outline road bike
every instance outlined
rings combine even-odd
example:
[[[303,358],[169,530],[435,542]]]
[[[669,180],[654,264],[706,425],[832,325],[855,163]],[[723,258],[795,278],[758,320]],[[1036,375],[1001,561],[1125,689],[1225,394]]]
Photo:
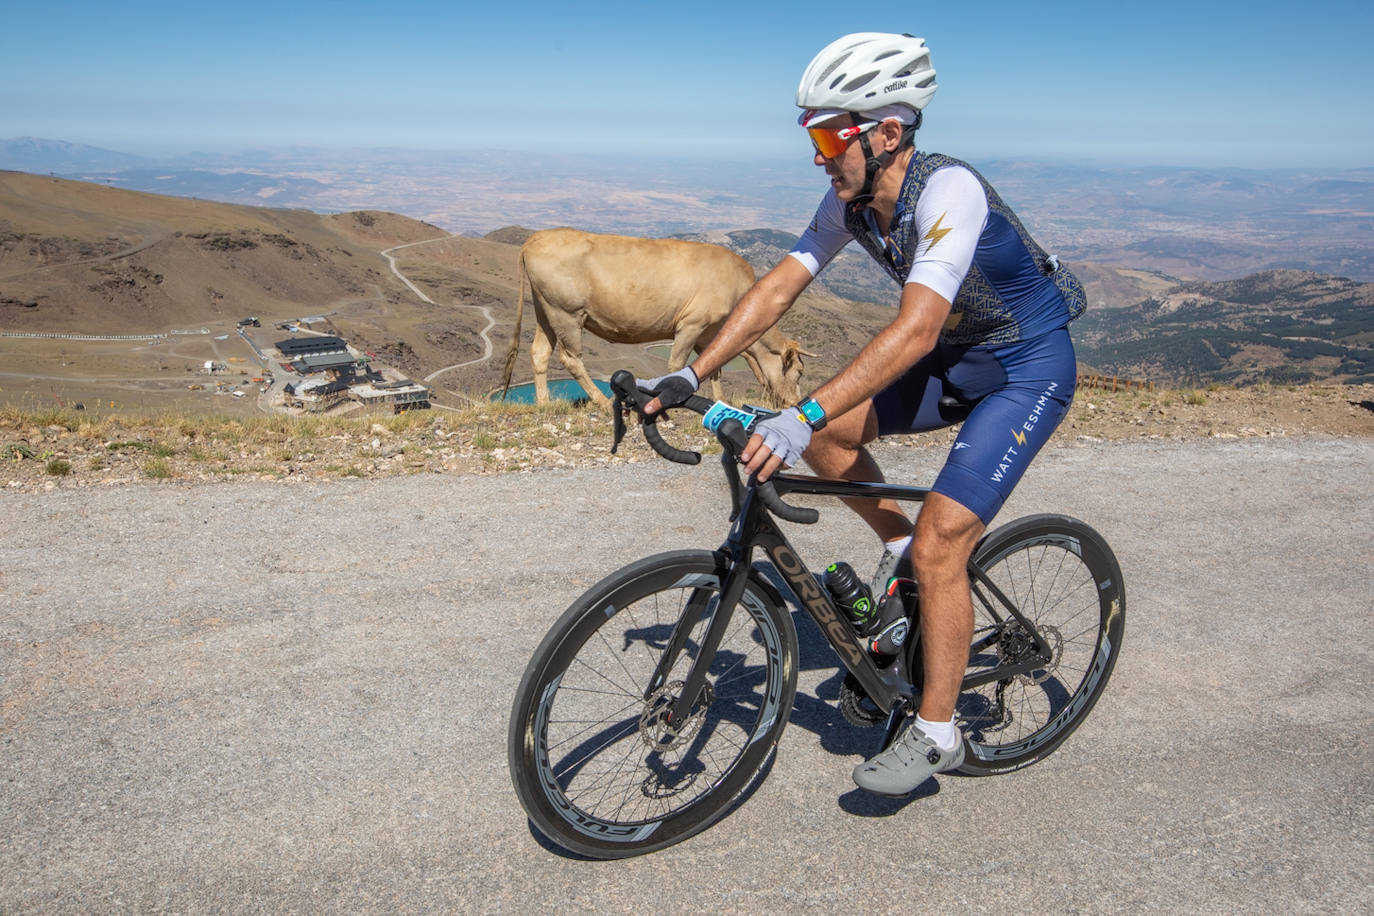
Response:
[[[799,648],[792,615],[773,579],[781,579],[847,670],[838,701],[847,721],[863,727],[886,722],[885,748],[919,704],[921,685],[919,596],[909,579],[892,588],[907,626],[895,654],[878,653],[796,552],[774,517],[807,525],[820,519],[816,509],[783,501],[790,494],[829,497],[867,497],[919,502],[931,491],[924,487],[834,480],[787,473],[741,480],[738,458],[760,409],[740,409],[694,396],[681,406],[702,415],[722,445],[721,463],[732,495],[729,532],[719,549],[661,552],[614,571],[575,601],[552,627],[528,664],[514,699],[508,739],[509,768],[517,795],[534,826],[554,844],[594,859],[627,857],[662,849],[706,829],[744,801],[768,772],[796,692]],[[1050,754],[1082,723],[1103,691],[1121,648],[1126,600],[1119,565],[1105,540],[1086,524],[1068,516],[1043,514],[1017,519],[983,536],[968,564],[976,630],[955,714],[966,746],[962,773],[988,776],[1023,768]],[[614,451],[625,434],[624,413],[636,412],[651,446],[668,460],[695,464],[701,457],[668,444],[642,406],[651,398],[626,371],[611,378],[616,397]]]

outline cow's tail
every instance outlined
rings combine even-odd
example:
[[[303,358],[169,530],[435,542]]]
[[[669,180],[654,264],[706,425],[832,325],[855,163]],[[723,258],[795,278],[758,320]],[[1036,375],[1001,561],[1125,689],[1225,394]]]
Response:
[[[519,256],[517,269],[518,277],[518,286],[516,310],[512,335],[507,351],[505,361],[503,383],[503,401],[508,391],[510,386],[514,365],[517,358],[521,331],[523,309],[526,279],[526,273],[523,247]]]

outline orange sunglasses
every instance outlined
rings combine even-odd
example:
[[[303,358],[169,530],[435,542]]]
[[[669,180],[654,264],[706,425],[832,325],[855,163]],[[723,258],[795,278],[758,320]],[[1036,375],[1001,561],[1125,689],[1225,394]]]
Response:
[[[834,128],[808,127],[807,131],[815,149],[819,154],[828,159],[835,158],[844,153],[852,141],[871,127],[876,126],[877,122],[866,122],[859,125]]]

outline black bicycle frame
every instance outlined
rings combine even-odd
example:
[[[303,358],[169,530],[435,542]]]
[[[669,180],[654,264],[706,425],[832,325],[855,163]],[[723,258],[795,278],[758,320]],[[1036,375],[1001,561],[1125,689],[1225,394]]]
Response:
[[[752,551],[761,547],[804,609],[808,612],[847,669],[854,675],[871,701],[889,716],[889,732],[917,705],[912,673],[920,662],[917,633],[909,633],[904,650],[890,663],[880,669],[836,604],[802,560],[760,500],[754,485],[742,486],[732,455],[721,456],[734,491],[735,509],[731,531],[718,553],[724,562],[720,601],[701,643],[701,648],[667,721],[687,721],[703,687],[714,654],[723,639],[752,569]],[[970,557],[969,572],[975,596],[999,626],[971,649],[971,655],[996,642],[1008,617],[1013,618],[1034,641],[1035,654],[1019,662],[965,676],[960,689],[968,689],[1031,671],[1051,660],[1052,649],[1036,627]],[[833,497],[888,498],[905,502],[920,502],[928,496],[931,488],[778,474],[770,478],[779,497],[792,493]],[[657,690],[705,610],[706,602],[694,595],[675,628],[648,690]]]

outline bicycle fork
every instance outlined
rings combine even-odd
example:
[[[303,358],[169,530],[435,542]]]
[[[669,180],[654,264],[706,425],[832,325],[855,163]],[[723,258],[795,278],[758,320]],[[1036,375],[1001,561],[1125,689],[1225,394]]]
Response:
[[[751,568],[749,563],[730,563],[717,605],[701,642],[696,658],[690,668],[682,688],[664,722],[670,730],[689,720],[702,693],[710,666],[726,634],[736,607],[743,595]],[[676,623],[668,643],[650,680],[646,696],[663,687],[680,654],[685,651],[689,637],[699,623],[709,604],[713,589],[698,588],[693,590],[686,607]]]

